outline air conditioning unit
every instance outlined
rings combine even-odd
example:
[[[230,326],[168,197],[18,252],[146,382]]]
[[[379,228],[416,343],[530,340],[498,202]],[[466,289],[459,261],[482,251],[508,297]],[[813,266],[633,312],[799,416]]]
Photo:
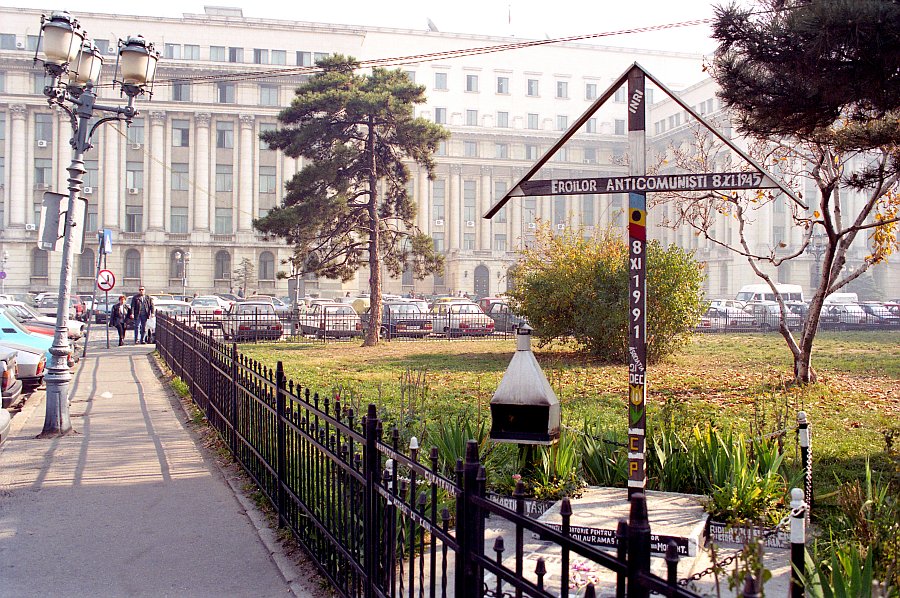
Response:
[[[475,221],[474,221],[468,220],[470,221],[466,221],[466,227],[467,227],[471,228],[475,226]]]
[[[129,147],[133,150],[139,150],[142,148],[142,144],[138,143],[134,143]]]
[[[135,188],[129,188],[128,190],[128,194],[131,195],[136,195],[139,193],[139,189]]]
[[[438,219],[434,221],[434,225],[437,226],[444,226],[444,220],[442,219]]]
[[[45,140],[41,139],[37,140],[37,147],[41,148],[45,148],[48,146],[48,142]]]
[[[532,222],[529,222],[527,226],[528,229],[535,230],[536,228],[536,223]]]
[[[37,229],[37,225],[33,223],[26,223],[25,226],[25,230],[28,231],[36,231]]]
[[[89,186],[85,186],[83,189],[83,194],[87,195],[91,195],[94,191],[93,187]]]
[[[23,49],[25,48],[25,44],[22,42],[16,42],[16,49]]]
[[[565,224],[561,224],[561,223],[556,225],[557,230],[564,230],[565,228]]]

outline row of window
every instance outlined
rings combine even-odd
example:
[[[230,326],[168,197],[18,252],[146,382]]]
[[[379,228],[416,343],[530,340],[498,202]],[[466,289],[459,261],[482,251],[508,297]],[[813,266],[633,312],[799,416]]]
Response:
[[[526,128],[530,130],[539,130],[541,121],[539,113],[526,113]],[[509,112],[499,110],[496,114],[495,128],[510,128]],[[467,109],[465,113],[465,126],[479,126],[479,110]],[[434,112],[434,121],[438,124],[447,124],[447,107],[435,107]],[[613,119],[613,131],[615,135],[626,135],[626,119]],[[557,115],[555,120],[556,130],[565,131],[569,126],[569,117],[565,115]],[[598,133],[598,119],[594,117],[588,119],[584,126],[584,133]]]
[[[142,261],[141,254],[137,249],[132,248],[125,250],[124,259],[124,278],[142,278]],[[275,269],[275,258],[272,252],[265,251],[260,254],[258,259],[257,276],[258,281],[274,281],[276,276]],[[214,280],[228,280],[232,278],[231,255],[227,250],[222,250],[216,253],[214,263]],[[31,254],[31,272],[33,277],[47,277],[49,273],[48,252],[35,248]],[[77,261],[78,277],[91,278],[95,277],[96,260],[93,250],[86,248]],[[176,255],[185,251],[181,249],[177,249],[170,252],[169,259],[169,279],[180,279],[184,278],[183,261]]]
[[[440,91],[449,91],[449,72],[435,72],[433,89]],[[480,75],[466,74],[464,88],[467,93],[480,93]],[[558,80],[555,83],[555,99],[570,99],[570,81]],[[496,76],[495,93],[502,95],[507,95],[511,94],[510,80],[509,76]],[[525,96],[530,97],[540,97],[540,79],[528,78],[525,85]],[[591,101],[598,98],[598,83],[585,83],[583,96],[585,100]],[[614,103],[626,103],[627,91],[625,87],[621,87],[615,91],[613,98]],[[653,103],[653,90],[648,88],[646,98],[648,103]],[[407,76],[415,82],[415,71],[407,71]]]

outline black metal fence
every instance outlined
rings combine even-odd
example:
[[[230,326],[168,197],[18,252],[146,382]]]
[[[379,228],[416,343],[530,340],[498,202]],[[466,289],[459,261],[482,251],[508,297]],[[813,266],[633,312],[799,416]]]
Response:
[[[486,475],[474,441],[468,444],[465,459],[457,462],[453,476],[442,475],[436,447],[423,454],[414,440],[401,448],[397,432],[386,434],[374,404],[361,416],[339,399],[321,395],[286,378],[280,361],[274,370],[240,354],[236,344],[227,344],[187,323],[160,313],[157,329],[157,349],[169,368],[189,386],[191,396],[234,455],[276,509],[280,524],[289,528],[339,594],[350,597],[519,597],[594,596],[601,589],[592,584],[569,591],[574,555],[616,574],[608,589],[620,597],[647,597],[651,591],[666,596],[700,598],[677,582],[678,555],[673,542],[666,555],[667,580],[650,573],[651,533],[644,494],[633,495],[629,521],[620,520],[615,555],[573,538],[570,532],[571,506],[566,498],[560,511],[562,523],[557,530],[527,516],[521,481],[513,498],[515,509],[508,508],[486,496]],[[554,545],[559,551],[559,559],[538,559],[533,569],[525,567],[526,532]],[[485,518],[507,533],[486,539]]]

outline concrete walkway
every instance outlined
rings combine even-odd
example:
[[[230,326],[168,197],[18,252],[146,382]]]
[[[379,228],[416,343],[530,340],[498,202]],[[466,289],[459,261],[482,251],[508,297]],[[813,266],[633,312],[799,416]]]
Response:
[[[308,592],[307,573],[284,557],[265,521],[241,493],[236,491],[186,426],[186,416],[177,400],[163,384],[149,345],[91,349],[77,367],[71,405],[72,425],[78,433],[50,440],[37,440],[44,420],[44,392],[35,393],[13,420],[10,438],[0,449],[0,596],[157,596],[322,596],[327,591]]]

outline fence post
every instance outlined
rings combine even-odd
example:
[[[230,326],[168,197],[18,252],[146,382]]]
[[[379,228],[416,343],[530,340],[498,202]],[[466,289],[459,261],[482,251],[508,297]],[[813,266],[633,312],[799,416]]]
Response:
[[[231,421],[232,450],[233,454],[237,455],[239,423],[238,409],[237,405],[238,393],[238,355],[237,344],[233,342],[230,357],[231,357],[230,372],[231,381],[230,389],[231,413],[232,423]]]
[[[650,573],[650,538],[651,532],[650,528],[645,495],[641,492],[632,494],[627,536],[627,549],[628,559],[627,564],[628,594],[629,598],[649,598],[649,589],[643,587],[638,580],[638,572]]]
[[[763,583],[762,579],[763,563],[763,540],[758,540],[752,546],[755,555],[756,569],[746,575],[744,584],[740,598],[763,598]]]
[[[285,422],[286,414],[285,406],[286,380],[283,368],[283,363],[280,359],[276,365],[276,403],[277,425],[276,445],[277,455],[277,475],[278,483],[277,502],[279,527],[287,527],[286,510],[286,495],[285,486],[287,477],[286,472],[286,426]]]
[[[375,403],[369,403],[365,422],[365,489],[364,512],[364,544],[365,548],[364,563],[366,574],[366,582],[363,594],[368,598],[374,597],[377,563],[376,556],[378,535],[375,526],[379,523],[375,520],[376,506],[376,493],[375,486],[378,482],[380,471],[377,447],[377,429],[378,421]]]
[[[791,492],[790,532],[791,540],[791,562],[792,566],[791,577],[791,598],[803,598],[805,594],[805,588],[798,572],[804,571],[805,557],[806,517],[802,489],[794,488]]]
[[[458,552],[456,556],[457,568],[455,584],[457,596],[473,597],[481,595],[482,589],[478,574],[479,567],[470,556],[483,553],[483,533],[479,539],[479,523],[480,511],[472,500],[478,493],[478,476],[480,467],[477,442],[469,440],[466,447],[465,462],[463,468],[463,489],[457,500],[457,536]]]
[[[797,416],[801,459],[801,463],[804,474],[804,499],[806,504],[807,520],[813,499],[812,480],[812,472],[810,434],[808,418],[806,412],[800,411]]]
[[[617,558],[619,562],[627,562],[627,548],[628,524],[625,519],[619,519],[617,526],[616,534],[617,544]],[[625,598],[626,594],[626,572],[620,572],[617,575],[616,598]]]

